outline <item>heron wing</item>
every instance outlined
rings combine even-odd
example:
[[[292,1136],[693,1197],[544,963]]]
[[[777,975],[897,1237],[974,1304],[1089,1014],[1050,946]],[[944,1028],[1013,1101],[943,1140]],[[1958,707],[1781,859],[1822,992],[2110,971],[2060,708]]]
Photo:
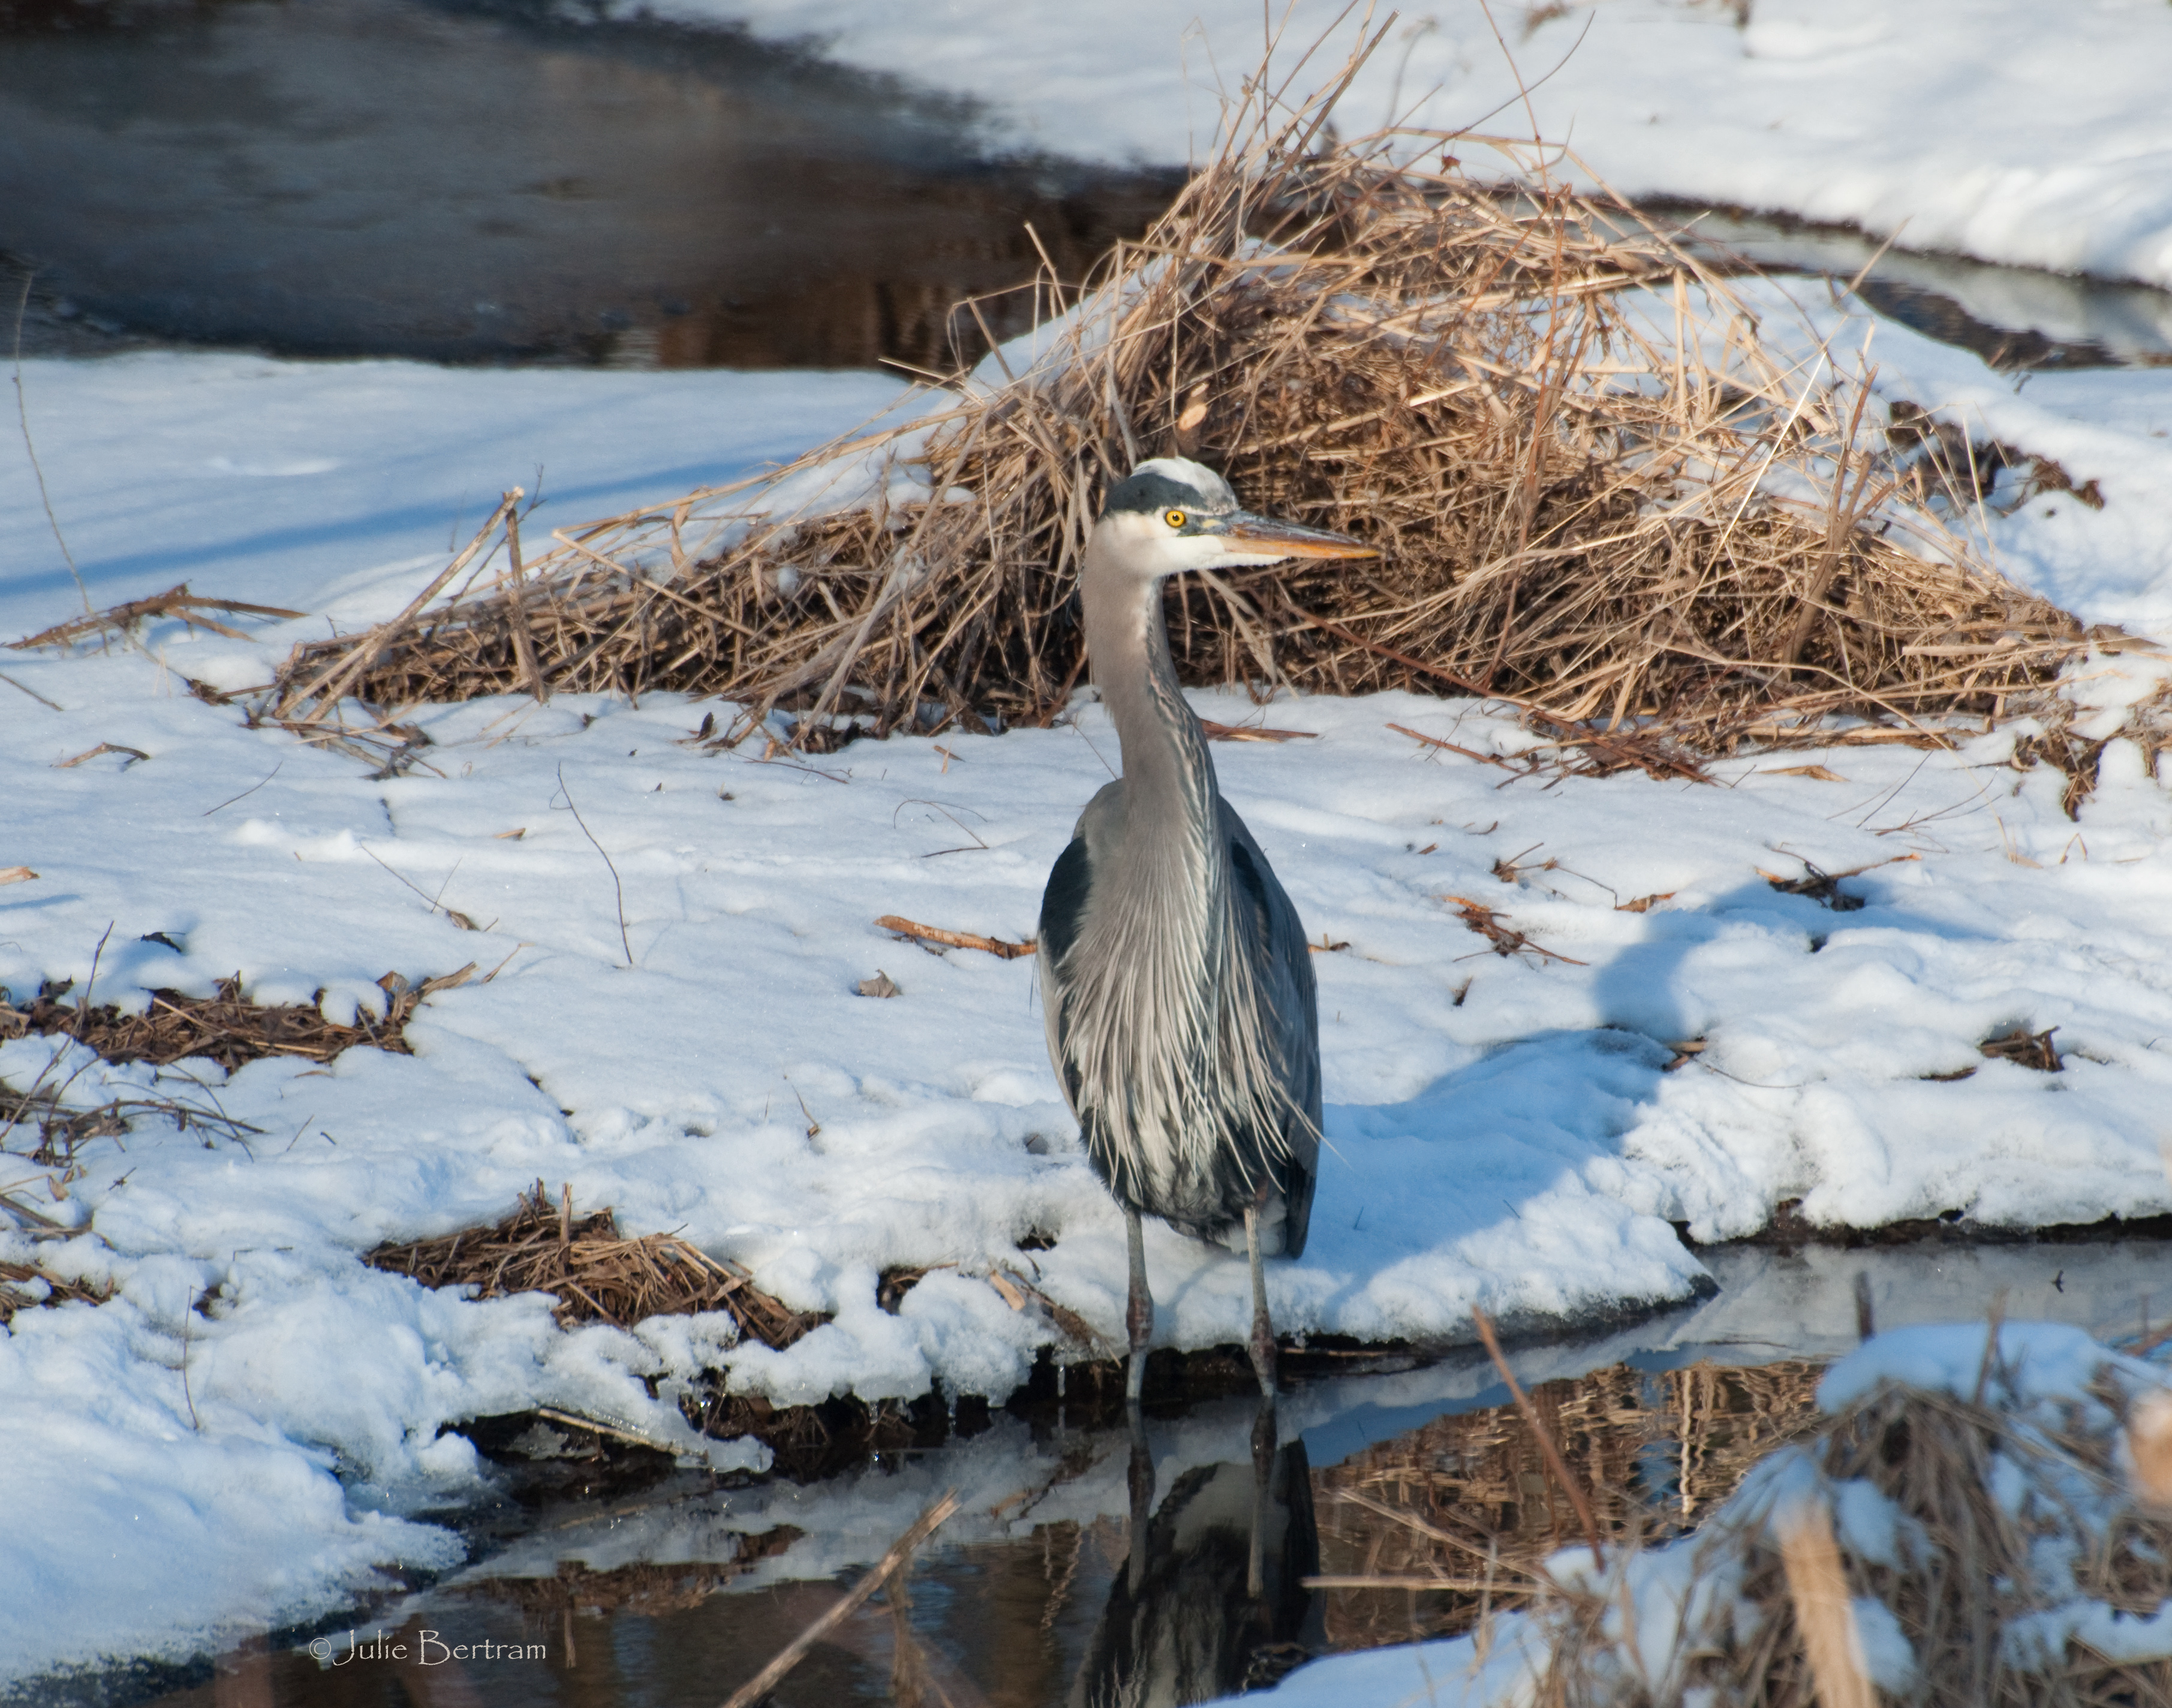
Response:
[[[1315,983],[1302,922],[1264,854],[1239,815],[1223,802],[1220,808],[1234,874],[1237,904],[1253,928],[1240,934],[1245,948],[1256,956],[1256,986],[1262,995],[1262,1029],[1291,1104],[1283,1131],[1290,1160],[1282,1188],[1286,1204],[1285,1255],[1300,1256],[1305,1243],[1316,1175],[1322,1108]]]
[[[1067,1100],[1075,1116],[1079,1114],[1080,1076],[1068,1046],[1069,1018],[1067,998],[1072,982],[1063,966],[1070,948],[1079,934],[1092,903],[1094,863],[1090,847],[1099,828],[1121,812],[1122,784],[1120,779],[1100,790],[1079,819],[1073,837],[1056,862],[1044,891],[1039,927],[1037,964],[1049,1051]]]

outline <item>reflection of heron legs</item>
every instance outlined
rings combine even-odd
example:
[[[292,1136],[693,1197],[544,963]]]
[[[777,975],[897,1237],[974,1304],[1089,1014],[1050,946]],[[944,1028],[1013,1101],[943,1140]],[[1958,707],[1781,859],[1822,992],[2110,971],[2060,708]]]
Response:
[[[1271,1394],[1261,1399],[1250,1437],[1255,1485],[1249,1551],[1247,1593],[1256,1601],[1264,1594],[1264,1545],[1271,1502],[1272,1474],[1278,1442],[1277,1404]]]
[[[1148,1537],[1154,1489],[1154,1471],[1141,1410],[1135,1399],[1127,1408],[1131,1443],[1128,1484],[1131,1507],[1127,1577],[1130,1593],[1136,1598],[1142,1591],[1148,1560]]]
[[[1261,1210],[1257,1205],[1247,1208],[1245,1217],[1253,1301],[1253,1319],[1250,1344],[1251,1360],[1263,1395],[1271,1397],[1276,1392],[1277,1348],[1266,1299],[1260,1236]]]
[[[1148,1347],[1153,1325],[1153,1307],[1147,1277],[1141,1217],[1135,1209],[1126,1210],[1129,1264],[1129,1298],[1126,1318],[1131,1353],[1126,1397],[1135,1406],[1141,1398]]]

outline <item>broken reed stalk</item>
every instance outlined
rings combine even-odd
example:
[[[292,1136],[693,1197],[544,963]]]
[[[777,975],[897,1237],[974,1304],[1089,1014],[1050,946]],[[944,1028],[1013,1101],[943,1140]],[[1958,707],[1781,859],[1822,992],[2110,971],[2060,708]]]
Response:
[[[1572,1475],[1550,1431],[1503,1356],[1490,1316],[1481,1309],[1473,1306],[1472,1319],[1490,1358],[1508,1388],[1515,1405],[1536,1438],[1551,1472],[1572,1504],[1583,1528],[1596,1570],[1605,1570],[1605,1555],[1595,1517],[1580,1485]]]
[[[1067,310],[1031,353],[933,389],[904,424],[825,445],[771,475],[553,534],[556,548],[471,595],[427,609],[483,537],[391,623],[298,647],[271,697],[281,717],[325,720],[341,693],[384,709],[503,693],[679,690],[737,702],[729,742],[783,714],[794,747],[825,752],[858,734],[1046,724],[1062,713],[1085,663],[1073,590],[1101,496],[1142,455],[1184,454],[1219,466],[1250,506],[1358,534],[1384,554],[1368,564],[1298,562],[1173,582],[1165,604],[1183,679],[1350,695],[1392,688],[1497,696],[1598,767],[1696,776],[1696,755],[1823,741],[1835,713],[1871,720],[1888,739],[1933,740],[1926,717],[2006,715],[2087,642],[2073,619],[2003,579],[1946,523],[1968,508],[1902,475],[1922,446],[1877,424],[1866,374],[1804,364],[1763,342],[1750,307],[1701,261],[1634,212],[1552,183],[1530,144],[1403,131],[1322,144],[1341,74],[1304,99],[1250,81],[1223,146],[1139,244],[1124,245],[1081,287],[1050,286]],[[1502,153],[1525,185],[1508,194],[1452,164],[1447,150]]]
[[[307,613],[234,600],[193,596],[185,583],[155,596],[121,604],[6,644],[14,651],[48,646],[67,646],[99,633],[126,631],[145,618],[173,615],[191,626],[202,628],[231,639],[250,639],[244,632],[196,614],[207,610],[283,619],[298,619]]]
[[[952,1490],[926,1511],[851,1591],[802,1631],[778,1655],[723,1702],[723,1708],[750,1708],[767,1695],[811,1649],[846,1619],[908,1562],[913,1551],[956,1512],[960,1503],[957,1490]]]
[[[1874,1701],[1831,1512],[1822,1500],[1802,1500],[1779,1518],[1777,1527],[1785,1580],[1820,1708],[1874,1708]]]
[[[1009,960],[1036,953],[1037,938],[1014,943],[977,934],[919,924],[895,915],[885,915],[874,921],[876,927],[908,938],[983,951]]]

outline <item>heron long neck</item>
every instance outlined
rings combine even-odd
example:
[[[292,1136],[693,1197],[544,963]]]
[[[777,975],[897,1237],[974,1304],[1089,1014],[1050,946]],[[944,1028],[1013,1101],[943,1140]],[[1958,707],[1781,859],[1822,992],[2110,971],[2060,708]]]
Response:
[[[1097,560],[1105,541],[1099,534],[1089,544],[1081,584],[1086,642],[1094,682],[1117,729],[1121,748],[1126,810],[1126,842],[1137,848],[1150,836],[1181,828],[1203,844],[1214,821],[1218,785],[1202,731],[1180,692],[1166,632],[1159,584],[1110,570]]]

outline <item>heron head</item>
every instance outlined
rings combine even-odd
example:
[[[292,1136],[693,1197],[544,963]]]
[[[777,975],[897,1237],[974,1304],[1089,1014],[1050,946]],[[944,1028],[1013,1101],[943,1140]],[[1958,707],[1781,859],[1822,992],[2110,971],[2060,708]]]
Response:
[[[1230,487],[1219,475],[1199,464],[1180,458],[1158,458],[1142,463],[1108,495],[1097,529],[1113,534],[1116,561],[1153,581],[1189,570],[1271,564],[1292,557],[1341,558],[1378,556],[1376,549],[1334,532],[1256,515],[1240,508]]]

